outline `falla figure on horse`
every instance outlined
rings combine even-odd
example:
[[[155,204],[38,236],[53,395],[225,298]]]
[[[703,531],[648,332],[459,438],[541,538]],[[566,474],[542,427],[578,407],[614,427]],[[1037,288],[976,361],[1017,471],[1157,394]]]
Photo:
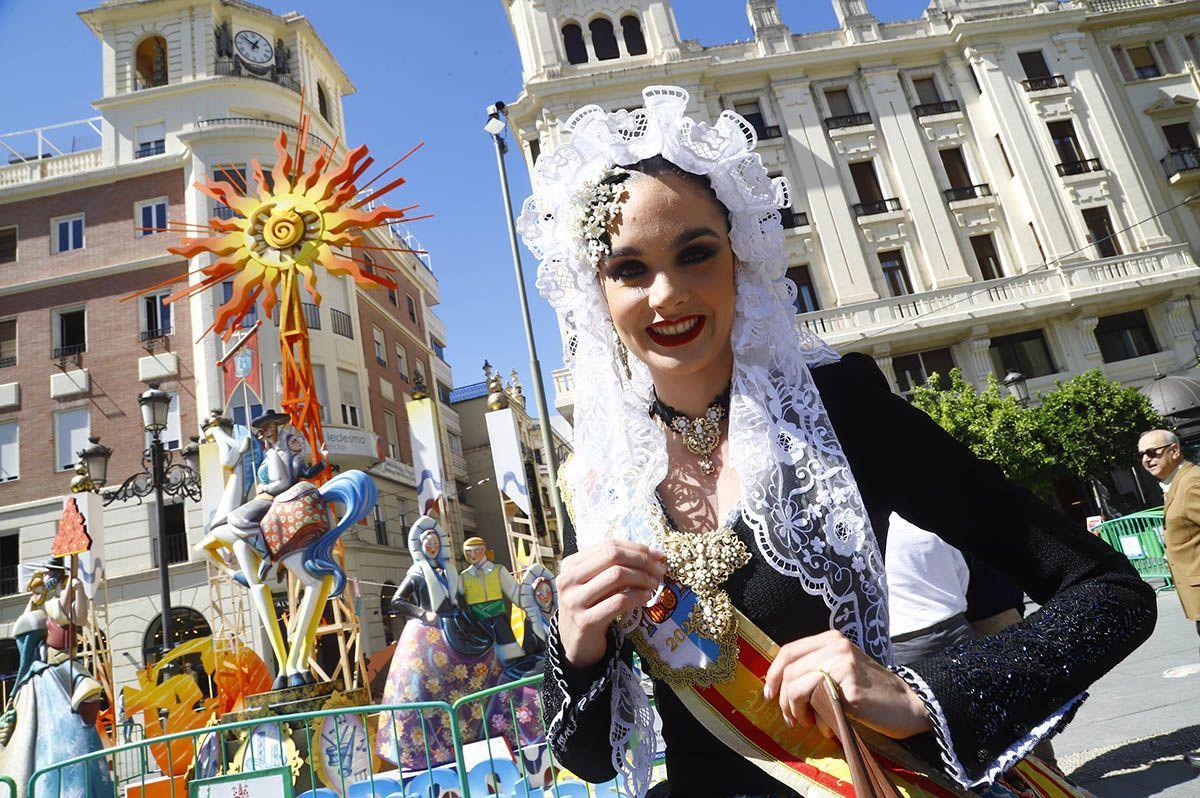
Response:
[[[250,437],[236,437],[232,422],[215,411],[203,424],[206,437],[217,444],[226,479],[225,488],[212,519],[206,524],[207,536],[195,547],[215,566],[248,589],[279,666],[272,690],[315,683],[308,666],[315,649],[316,633],[327,601],[342,594],[347,577],[332,555],[339,536],[370,513],[377,500],[377,488],[369,475],[357,470],[342,472],[318,487],[309,481],[328,467],[323,458],[310,463],[305,438],[293,427],[287,414],[269,410],[251,420],[252,433],[262,446],[262,460],[253,472],[254,482],[252,494],[239,464],[251,445]],[[283,568],[300,580],[304,588],[297,616],[290,625],[288,641],[280,630],[271,590],[264,580],[272,565]],[[331,507],[336,503],[344,508],[336,520]]]

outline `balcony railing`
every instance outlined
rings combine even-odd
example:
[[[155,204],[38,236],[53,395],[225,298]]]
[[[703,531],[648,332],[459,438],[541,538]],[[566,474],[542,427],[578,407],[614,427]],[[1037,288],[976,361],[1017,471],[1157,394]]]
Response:
[[[792,229],[809,226],[809,220],[805,211],[797,211],[791,208],[784,208],[780,210],[782,227],[785,229]]]
[[[17,358],[14,354],[13,356],[0,357],[0,368],[3,368],[15,366],[17,363]]]
[[[165,151],[165,140],[160,139],[154,141],[142,143],[135,152],[134,157],[138,159],[155,155],[163,154]]]
[[[151,341],[165,338],[171,335],[173,331],[171,327],[164,327],[145,330],[140,333],[139,339],[141,343],[145,343]]]
[[[780,125],[754,125],[758,140],[765,140],[781,138],[782,134]]]
[[[861,217],[903,210],[898,198],[888,198],[875,201],[859,203],[854,204],[852,207],[856,217]]]
[[[350,339],[354,339],[354,335],[351,316],[339,310],[331,308],[331,326],[334,333]]]
[[[319,310],[319,306],[313,303],[302,303],[301,307],[305,320],[306,327],[310,330],[322,330]],[[277,326],[279,325],[280,313],[280,307],[277,303],[272,311],[271,318],[272,322]]]
[[[1181,173],[1200,170],[1200,148],[1189,148],[1173,150],[1160,160],[1169,179]]]
[[[201,119],[194,122],[198,128],[230,126],[241,126],[262,127],[275,130],[285,130],[291,139],[298,134],[297,126],[289,123],[252,117],[220,117],[208,119]],[[322,147],[329,148],[330,144],[322,138],[310,132],[309,137],[309,145],[318,150]]]
[[[18,564],[10,564],[0,565],[0,596],[13,595],[19,592],[18,577]]]
[[[245,77],[274,83],[297,93],[301,91],[300,84],[289,75],[280,73],[273,67],[268,68],[261,72],[254,71],[244,66],[238,59],[222,58],[216,61],[214,74],[222,76]]]
[[[991,319],[1004,319],[1030,308],[1069,307],[1084,297],[1095,297],[1099,292],[1116,297],[1128,289],[1149,292],[1194,283],[1197,265],[1185,244],[1138,253],[1068,265],[1053,269],[1037,268],[1022,274],[1002,279],[972,283],[896,298],[887,298],[821,310],[799,316],[801,322],[835,346],[887,331],[894,331],[904,324],[916,322],[927,328],[947,319],[971,318],[982,324]]]
[[[943,191],[947,202],[953,202],[972,199],[982,198],[992,196],[992,192],[989,184],[978,184],[974,185],[948,188]]]
[[[52,351],[52,355],[53,359],[60,359],[72,357],[80,354],[86,351],[86,343],[55,347]]]
[[[1027,92],[1032,92],[1060,88],[1064,88],[1070,86],[1064,75],[1054,75],[1042,77],[1026,79],[1022,81],[1022,85]]]
[[[921,104],[914,107],[914,113],[918,118],[933,115],[951,113],[960,111],[960,106],[957,100],[948,100]]]
[[[1069,176],[1101,171],[1103,169],[1099,158],[1091,158],[1061,163],[1056,165],[1057,173],[1061,176]]]
[[[189,562],[189,547],[186,533],[168,532],[165,537],[167,560],[167,565]],[[157,553],[157,546],[155,546],[152,555],[153,566],[158,567]]]
[[[872,122],[870,114],[866,112],[857,113],[827,117],[824,121],[827,130],[832,130],[844,128],[871,124]]]

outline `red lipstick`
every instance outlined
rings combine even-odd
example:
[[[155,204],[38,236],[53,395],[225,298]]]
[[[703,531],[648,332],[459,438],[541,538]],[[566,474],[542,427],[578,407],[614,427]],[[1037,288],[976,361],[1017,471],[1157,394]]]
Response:
[[[702,315],[692,314],[672,320],[660,321],[646,327],[647,334],[656,344],[667,347],[675,347],[689,343],[699,335],[705,324],[706,318]]]

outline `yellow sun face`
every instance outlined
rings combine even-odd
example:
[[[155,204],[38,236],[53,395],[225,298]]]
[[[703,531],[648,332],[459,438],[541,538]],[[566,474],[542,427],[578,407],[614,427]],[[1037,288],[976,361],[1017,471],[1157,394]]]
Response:
[[[331,152],[324,150],[304,172],[305,144],[296,147],[296,158],[289,152],[285,133],[281,133],[275,145],[279,157],[268,180],[257,160],[251,163],[256,191],[243,194],[230,182],[216,180],[197,184],[198,188],[237,214],[231,218],[213,217],[207,227],[222,236],[187,238],[168,250],[189,259],[204,252],[216,256],[214,263],[199,270],[203,278],[170,296],[168,302],[184,298],[231,279],[234,287],[228,300],[218,307],[213,329],[228,338],[261,295],[264,313],[270,314],[279,300],[276,289],[282,280],[288,286],[301,277],[315,302],[320,304],[316,265],[333,275],[351,275],[359,284],[396,288],[394,280],[377,272],[392,269],[335,252],[335,248],[368,247],[362,231],[404,219],[406,210],[381,206],[363,211],[369,200],[403,183],[398,180],[362,199],[355,182],[371,162],[364,145],[352,150],[336,169],[328,169]]]

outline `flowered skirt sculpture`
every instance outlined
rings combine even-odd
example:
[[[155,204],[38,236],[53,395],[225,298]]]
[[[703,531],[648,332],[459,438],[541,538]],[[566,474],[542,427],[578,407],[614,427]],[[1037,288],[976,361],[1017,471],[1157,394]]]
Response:
[[[409,541],[414,563],[393,598],[393,607],[409,617],[396,645],[382,700],[387,705],[434,701],[452,703],[457,699],[507,682],[491,629],[479,623],[462,604],[459,576],[445,558],[448,541],[434,519],[426,515],[410,529]],[[385,712],[380,718],[376,742],[377,755],[405,770],[418,770],[454,762],[455,757],[449,715],[443,710]],[[536,689],[518,688],[460,707],[458,721],[464,743],[502,736],[512,752],[539,744],[543,738],[540,698]]]

